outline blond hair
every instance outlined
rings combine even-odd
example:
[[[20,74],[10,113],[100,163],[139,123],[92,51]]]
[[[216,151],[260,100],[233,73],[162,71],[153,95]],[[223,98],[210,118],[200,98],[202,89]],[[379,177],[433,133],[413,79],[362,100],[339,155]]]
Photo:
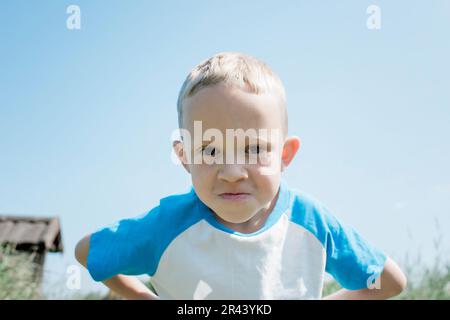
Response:
[[[202,62],[193,69],[186,78],[180,90],[177,103],[178,119],[179,128],[183,128],[183,112],[182,107],[184,99],[193,95],[201,89],[210,86],[221,83],[228,84],[241,89],[249,91],[256,94],[273,93],[278,96],[281,102],[281,111],[283,114],[283,130],[286,136],[288,126],[287,113],[285,105],[286,101],[284,86],[278,76],[263,62],[251,56],[236,52],[223,52],[217,54]]]

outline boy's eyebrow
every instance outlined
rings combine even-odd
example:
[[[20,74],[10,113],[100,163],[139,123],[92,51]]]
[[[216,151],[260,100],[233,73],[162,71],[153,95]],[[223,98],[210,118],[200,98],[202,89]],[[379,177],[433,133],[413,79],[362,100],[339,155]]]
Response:
[[[252,137],[251,142],[262,143],[266,144],[270,146],[271,144],[271,142],[265,139],[256,137]],[[202,140],[202,146],[206,146],[216,141],[214,140],[216,139],[210,139],[208,140]],[[244,140],[247,142],[248,140],[249,139]]]
[[[256,137],[256,142],[261,143],[261,142],[263,143],[270,144],[270,141],[269,141],[265,139],[260,137]]]

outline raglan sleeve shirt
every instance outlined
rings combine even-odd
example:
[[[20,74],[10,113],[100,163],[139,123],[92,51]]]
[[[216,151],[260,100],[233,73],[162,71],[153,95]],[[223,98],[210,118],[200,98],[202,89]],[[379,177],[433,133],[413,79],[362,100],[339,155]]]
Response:
[[[87,268],[94,281],[103,281],[118,274],[133,275],[147,274],[153,276],[157,269],[161,256],[173,239],[180,235],[201,220],[208,214],[195,210],[200,201],[192,190],[189,194],[182,196],[174,196],[167,198],[148,212],[138,217],[123,219],[111,225],[99,229],[91,234],[89,251],[87,261]],[[289,216],[290,221],[308,230],[310,235],[314,237],[320,242],[324,258],[324,269],[313,271],[319,273],[324,271],[332,275],[342,287],[351,290],[356,290],[370,287],[382,273],[386,259],[386,255],[366,240],[354,229],[338,220],[327,207],[315,199],[304,193],[296,193],[286,187],[282,191],[291,194],[289,204],[282,211]],[[251,237],[241,237],[239,241],[250,241]],[[303,246],[299,243],[293,247],[303,251]],[[170,210],[178,213],[175,215],[167,214]],[[277,229],[267,227],[266,232]],[[226,237],[226,233],[219,232],[220,236]],[[191,252],[201,248],[192,247]],[[237,235],[228,235],[234,239]],[[320,253],[310,253],[316,255]]]

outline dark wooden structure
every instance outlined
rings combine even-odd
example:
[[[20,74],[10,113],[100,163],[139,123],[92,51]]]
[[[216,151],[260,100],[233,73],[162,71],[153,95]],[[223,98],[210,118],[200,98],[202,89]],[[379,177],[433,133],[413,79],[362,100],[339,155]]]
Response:
[[[0,245],[4,247],[9,246],[18,251],[26,252],[31,255],[31,258],[37,267],[34,273],[34,278],[37,282],[42,280],[42,275],[46,252],[63,252],[62,237],[60,223],[58,217],[38,217],[24,216],[0,215]]]

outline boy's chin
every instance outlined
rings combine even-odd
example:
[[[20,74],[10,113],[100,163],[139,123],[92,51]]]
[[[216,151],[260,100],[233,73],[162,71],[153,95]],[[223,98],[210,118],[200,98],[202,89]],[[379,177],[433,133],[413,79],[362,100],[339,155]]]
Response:
[[[230,213],[224,214],[216,214],[219,218],[225,222],[232,224],[240,224],[248,222],[254,215],[251,214],[247,215],[242,215],[242,212],[241,212],[237,214]]]

